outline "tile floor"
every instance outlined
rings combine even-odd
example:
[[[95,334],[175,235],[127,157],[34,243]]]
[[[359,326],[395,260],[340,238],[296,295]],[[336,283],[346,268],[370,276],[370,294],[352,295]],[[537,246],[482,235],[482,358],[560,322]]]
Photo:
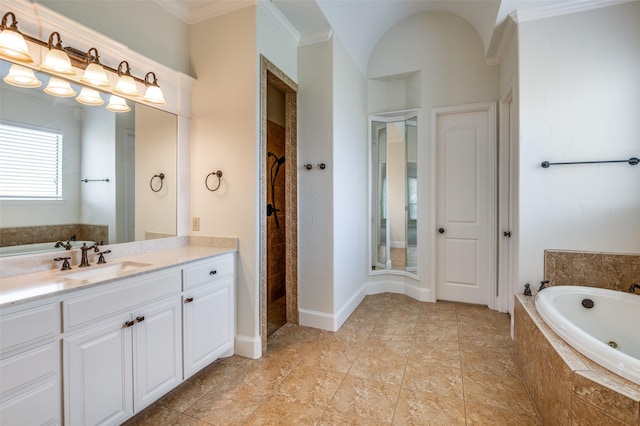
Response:
[[[512,342],[509,336],[509,316],[477,306],[445,302],[421,303],[402,295],[386,293],[367,297],[337,333],[287,324],[275,333],[269,341],[267,354],[257,361],[236,356],[216,361],[130,421],[126,425],[307,425],[535,425],[539,423],[512,355]]]

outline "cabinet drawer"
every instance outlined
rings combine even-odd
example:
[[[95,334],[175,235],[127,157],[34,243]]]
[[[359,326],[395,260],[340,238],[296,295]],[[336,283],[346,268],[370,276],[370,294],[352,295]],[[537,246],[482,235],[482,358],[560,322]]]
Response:
[[[3,400],[0,406],[0,425],[61,425],[61,405],[59,388],[61,383],[57,380],[51,380],[34,389],[7,400]]]
[[[63,329],[66,331],[93,321],[112,316],[126,310],[137,306],[181,291],[181,270],[176,268],[171,270],[158,272],[130,279],[125,279],[120,282],[107,285],[107,289],[89,293],[83,296],[64,301],[62,306],[63,314]]]
[[[221,256],[208,259],[195,263],[183,269],[184,290],[185,289],[191,288],[200,284],[221,278],[235,272],[235,256],[231,254]]]
[[[5,352],[10,351],[24,345],[30,344],[48,338],[52,338],[58,334],[60,329],[59,324],[59,305],[55,303],[51,303],[46,305],[10,314],[0,317],[0,352]]]
[[[56,341],[13,356],[0,361],[0,394],[4,396],[22,386],[25,386],[57,375],[59,371],[59,343]]]

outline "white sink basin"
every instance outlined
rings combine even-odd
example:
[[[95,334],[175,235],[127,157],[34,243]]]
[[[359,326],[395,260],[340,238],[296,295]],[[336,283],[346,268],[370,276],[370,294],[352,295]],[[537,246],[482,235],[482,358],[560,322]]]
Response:
[[[85,267],[80,270],[60,273],[59,275],[67,279],[80,280],[89,280],[94,281],[118,278],[139,270],[146,267],[152,266],[151,264],[136,262],[125,261],[121,262]]]

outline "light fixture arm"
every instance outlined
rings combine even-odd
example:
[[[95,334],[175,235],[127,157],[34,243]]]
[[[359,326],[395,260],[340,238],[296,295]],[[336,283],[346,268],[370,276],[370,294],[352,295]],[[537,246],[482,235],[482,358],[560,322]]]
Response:
[[[93,47],[87,51],[85,59],[87,65],[88,64],[95,63],[101,65],[100,61],[99,60],[99,54],[97,48]],[[95,55],[92,55],[91,51],[95,52]]]
[[[48,42],[48,47],[50,50],[54,48],[56,49],[63,50],[62,45],[61,37],[59,33],[57,31],[53,31],[49,37]],[[57,38],[57,42],[54,46],[54,36],[58,37]]]
[[[159,87],[157,82],[157,78],[154,72],[149,72],[145,75],[144,82],[145,86],[149,87],[150,86],[154,86]],[[148,79],[151,77],[154,79],[152,81]]]
[[[12,12],[7,12],[3,17],[0,26],[0,30],[3,30],[7,28],[7,22],[8,18],[11,17],[12,19],[12,23],[10,27],[8,27],[10,29],[19,33],[20,33],[17,26],[18,22],[17,21],[14,13]]]
[[[117,72],[118,76],[126,75],[127,76],[131,76],[131,69],[128,62],[125,60],[121,62],[120,63],[117,68]],[[126,67],[123,72],[122,67],[124,64]]]

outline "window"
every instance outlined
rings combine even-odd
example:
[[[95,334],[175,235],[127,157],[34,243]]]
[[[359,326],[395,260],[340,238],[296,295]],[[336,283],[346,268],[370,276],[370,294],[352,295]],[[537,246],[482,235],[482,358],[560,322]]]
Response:
[[[0,124],[0,199],[62,199],[62,135],[48,131],[38,130],[10,125]]]

